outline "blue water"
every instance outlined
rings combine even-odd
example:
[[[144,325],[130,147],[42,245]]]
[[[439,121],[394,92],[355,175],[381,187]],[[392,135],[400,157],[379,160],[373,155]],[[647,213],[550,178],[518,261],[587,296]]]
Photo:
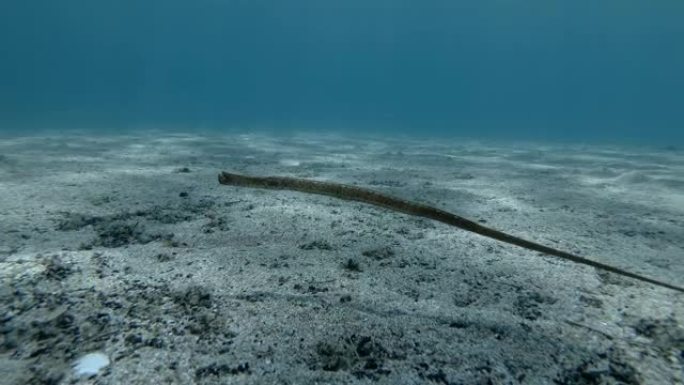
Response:
[[[284,1],[248,0],[127,0],[96,2],[89,0],[38,0],[30,1],[4,1],[0,6],[0,131],[50,128],[125,129],[202,129],[338,130],[365,132],[588,141],[623,141],[677,144],[684,143],[684,3],[678,0],[526,1],[499,0],[465,1],[292,0]]]

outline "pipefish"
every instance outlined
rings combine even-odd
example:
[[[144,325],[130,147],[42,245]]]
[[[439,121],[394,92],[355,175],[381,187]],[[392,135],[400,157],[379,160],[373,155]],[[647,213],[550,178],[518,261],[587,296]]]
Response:
[[[279,190],[289,190],[332,197],[344,200],[356,201],[415,216],[427,218],[506,243],[550,255],[579,264],[587,265],[598,269],[670,289],[680,292],[684,292],[684,288],[634,273],[609,265],[521,238],[506,233],[480,224],[468,219],[446,211],[420,203],[409,201],[360,187],[350,185],[297,178],[289,177],[267,176],[262,177],[237,174],[223,171],[218,176],[219,184],[244,187]]]

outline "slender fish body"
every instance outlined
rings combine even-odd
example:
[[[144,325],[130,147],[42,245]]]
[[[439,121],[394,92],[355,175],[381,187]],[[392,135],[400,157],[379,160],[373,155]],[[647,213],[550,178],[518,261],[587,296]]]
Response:
[[[218,175],[219,184],[244,187],[283,190],[290,190],[306,193],[330,196],[335,198],[361,202],[385,208],[406,214],[428,218],[487,237],[528,249],[599,269],[684,293],[684,288],[667,283],[573,254],[517,237],[480,224],[452,213],[419,203],[412,202],[356,186],[329,182],[316,181],[298,178],[270,176],[261,177],[236,174],[223,171]]]

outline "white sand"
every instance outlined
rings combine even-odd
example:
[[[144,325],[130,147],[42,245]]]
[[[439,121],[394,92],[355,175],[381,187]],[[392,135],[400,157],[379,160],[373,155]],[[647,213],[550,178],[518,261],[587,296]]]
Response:
[[[72,136],[4,138],[0,141],[0,314],[3,327],[0,372],[7,384],[80,381],[68,365],[86,352],[99,351],[112,358],[108,370],[98,374],[98,384],[359,383],[413,384],[418,383],[616,383],[672,384],[684,382],[684,303],[680,294],[501,243],[443,225],[360,204],[284,191],[266,191],[220,186],[215,178],[220,169],[260,175],[285,175],[351,183],[434,205],[510,233],[672,283],[684,286],[684,152],[642,148],[541,144],[393,140],[302,135],[282,139],[258,134],[211,136],[146,134],[138,136]]]

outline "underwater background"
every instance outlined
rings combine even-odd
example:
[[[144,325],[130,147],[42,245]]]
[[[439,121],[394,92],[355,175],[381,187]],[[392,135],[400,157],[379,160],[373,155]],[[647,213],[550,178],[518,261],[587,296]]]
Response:
[[[684,384],[684,3],[680,0],[525,1],[247,0],[25,0],[0,2],[0,385],[70,384],[129,385],[168,384],[224,385],[229,384],[521,384],[595,385],[600,384]]]
[[[344,133],[366,133],[516,139],[653,143],[673,145],[684,140],[684,110],[682,106],[684,83],[684,3],[675,0],[529,1],[486,0],[478,2],[373,0],[328,1],[206,0],[190,2],[172,0],[97,2],[83,0],[4,1],[0,7],[0,131],[28,132],[47,129],[124,130],[207,130],[334,131]]]

